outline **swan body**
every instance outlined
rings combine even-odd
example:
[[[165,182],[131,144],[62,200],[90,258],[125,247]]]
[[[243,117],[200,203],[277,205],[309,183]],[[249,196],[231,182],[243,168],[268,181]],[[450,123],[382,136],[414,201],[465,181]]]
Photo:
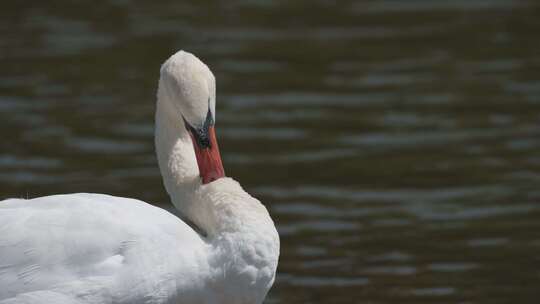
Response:
[[[135,199],[85,193],[58,195],[29,199],[8,199],[0,202],[0,304],[17,304],[52,303],[67,304],[112,303],[183,303],[261,303],[273,283],[279,257],[279,236],[265,207],[256,199],[252,197],[234,180],[224,176],[213,126],[215,119],[215,84],[213,74],[200,60],[190,53],[180,51],[167,60],[161,68],[156,115],[156,151],[165,186],[175,207],[198,228],[195,229],[167,211]]]

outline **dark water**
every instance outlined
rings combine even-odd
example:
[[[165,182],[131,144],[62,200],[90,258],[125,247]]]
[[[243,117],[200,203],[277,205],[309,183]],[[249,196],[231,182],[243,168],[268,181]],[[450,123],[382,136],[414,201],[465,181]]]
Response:
[[[113,0],[93,2],[5,2],[0,13],[0,198],[38,196],[53,193],[91,191],[134,197],[165,206],[169,202],[161,184],[153,148],[153,116],[159,64],[180,47],[195,53],[210,65],[218,80],[218,133],[227,173],[236,178],[269,208],[281,233],[282,251],[278,277],[267,303],[538,303],[540,284],[540,8],[534,1],[339,1],[225,1],[218,5],[209,2],[163,1],[159,3]]]

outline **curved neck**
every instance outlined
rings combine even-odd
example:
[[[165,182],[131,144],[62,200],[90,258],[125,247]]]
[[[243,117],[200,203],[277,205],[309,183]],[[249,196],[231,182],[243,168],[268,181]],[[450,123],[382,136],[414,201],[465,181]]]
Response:
[[[158,93],[158,97],[156,114],[155,143],[158,161],[164,185],[176,209],[180,211],[181,215],[194,224],[208,236],[214,236],[224,231],[230,231],[232,227],[227,227],[222,213],[231,208],[241,210],[246,208],[238,208],[236,205],[244,203],[251,197],[235,182],[227,178],[222,178],[206,185],[201,183],[198,164],[196,158],[191,137],[182,122],[181,115],[167,95],[161,89],[161,84]],[[226,204],[222,204],[224,196],[228,198]],[[243,229],[242,225],[234,228]],[[240,212],[232,212],[240,216]],[[229,199],[236,202],[228,202]]]
[[[157,105],[155,121],[155,144],[158,163],[166,190],[171,198],[173,204],[184,216],[191,217],[188,213],[189,206],[193,200],[192,194],[199,183],[199,171],[191,139],[183,123],[180,115],[168,98],[163,89],[161,82],[160,82],[157,99]]]
[[[232,179],[224,177],[207,184],[202,184],[191,137],[182,122],[181,116],[175,107],[173,101],[163,91],[160,83],[157,102],[155,143],[158,161],[164,184],[174,206],[188,219],[210,236],[214,236],[222,232],[236,232],[248,230],[252,228],[256,230],[263,222],[270,225],[274,229],[273,224],[264,206],[242,189],[240,185]]]
[[[183,123],[180,115],[174,104],[163,91],[160,83],[157,103],[155,141],[158,161],[164,184],[173,204],[188,220],[192,222],[206,234],[210,250],[208,261],[215,271],[221,271],[227,279],[215,291],[217,301],[224,302],[229,299],[235,299],[230,303],[261,303],[273,282],[279,255],[279,236],[265,207],[257,200],[244,191],[240,185],[231,178],[224,177],[207,184],[202,184],[191,138]],[[234,257],[234,262],[226,262]]]

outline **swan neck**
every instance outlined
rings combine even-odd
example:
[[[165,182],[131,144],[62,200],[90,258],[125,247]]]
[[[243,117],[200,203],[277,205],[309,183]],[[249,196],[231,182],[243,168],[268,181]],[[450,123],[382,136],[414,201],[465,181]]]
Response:
[[[192,194],[197,184],[199,184],[199,172],[193,147],[189,134],[182,122],[181,116],[167,95],[166,95],[160,82],[158,93],[155,123],[155,144],[157,157],[160,170],[165,188],[170,197],[173,204],[183,215],[189,217],[189,214],[186,213],[188,205],[192,202]]]
[[[164,184],[173,204],[180,213],[204,232],[209,237],[230,233],[250,231],[257,231],[262,222],[273,228],[273,224],[264,206],[246,192],[242,188],[237,182],[230,178],[224,177],[207,184],[202,184],[191,138],[182,121],[180,112],[175,108],[174,104],[162,90],[158,88],[158,97],[156,115],[156,131],[155,142],[158,161]]]

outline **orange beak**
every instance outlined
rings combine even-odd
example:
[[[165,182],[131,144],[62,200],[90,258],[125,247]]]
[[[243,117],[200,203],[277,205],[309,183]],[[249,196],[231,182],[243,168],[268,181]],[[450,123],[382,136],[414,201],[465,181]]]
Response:
[[[203,184],[207,184],[213,181],[225,176],[222,161],[220,155],[219,148],[217,142],[214,125],[208,127],[208,135],[209,145],[206,147],[201,147],[197,142],[197,140],[192,132],[189,132],[192,139],[193,144],[198,165]]]

